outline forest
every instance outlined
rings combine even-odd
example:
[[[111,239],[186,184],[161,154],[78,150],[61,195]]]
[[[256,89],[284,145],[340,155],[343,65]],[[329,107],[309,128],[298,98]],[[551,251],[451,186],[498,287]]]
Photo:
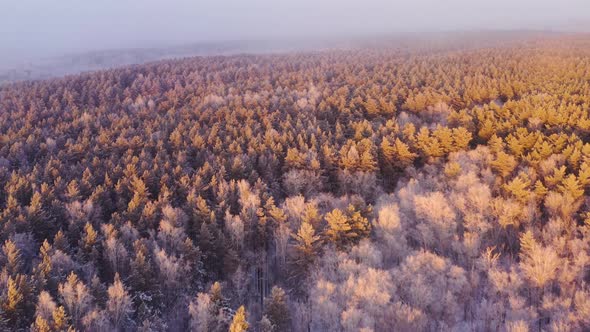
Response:
[[[562,34],[468,46],[462,43],[376,46],[352,49],[183,58],[43,80],[5,84],[0,89],[0,331],[65,331],[296,331],[590,331],[590,40],[590,35]]]

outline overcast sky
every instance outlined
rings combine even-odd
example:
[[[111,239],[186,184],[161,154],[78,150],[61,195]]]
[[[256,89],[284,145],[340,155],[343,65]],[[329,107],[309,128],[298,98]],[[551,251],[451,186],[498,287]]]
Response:
[[[590,5],[587,0],[385,0],[0,0],[0,61],[6,62],[16,58],[24,59],[90,50],[156,46],[202,41],[280,38],[285,37],[315,37],[379,34],[412,31],[503,29],[589,29]]]

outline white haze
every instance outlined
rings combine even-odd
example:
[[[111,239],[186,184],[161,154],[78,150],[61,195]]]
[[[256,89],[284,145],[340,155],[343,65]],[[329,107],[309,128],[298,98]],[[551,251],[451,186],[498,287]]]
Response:
[[[243,40],[289,38],[343,37],[393,33],[465,30],[514,30],[518,29],[539,30],[588,30],[590,20],[590,7],[585,0],[414,0],[410,1],[388,0],[103,0],[99,1],[61,0],[0,0],[0,66],[15,62],[86,51],[146,47],[159,47],[204,41]]]

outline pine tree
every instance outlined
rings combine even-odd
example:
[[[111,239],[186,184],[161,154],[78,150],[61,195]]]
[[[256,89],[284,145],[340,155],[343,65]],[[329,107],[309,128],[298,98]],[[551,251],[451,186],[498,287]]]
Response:
[[[67,187],[67,191],[66,196],[68,200],[69,203],[80,200],[81,196],[80,197],[80,192],[78,184],[76,180],[72,180],[68,185]]]
[[[7,283],[7,289],[6,296],[2,304],[2,309],[6,318],[8,322],[8,325],[16,329],[20,324],[24,318],[24,296],[16,280],[9,276]]]
[[[220,233],[217,229],[216,223],[211,223],[203,222],[201,225],[198,243],[203,255],[203,261],[205,265],[205,269],[214,273],[220,273],[224,264],[223,258],[225,250]]]
[[[395,150],[393,145],[387,137],[384,137],[380,145],[380,153],[381,157],[384,162],[384,164],[390,164],[394,161],[396,151]]]
[[[394,176],[395,178],[396,169],[394,165],[396,151],[395,150],[389,139],[385,137],[380,144],[379,153],[380,168],[383,175],[384,185],[391,187],[393,186],[395,181]]]
[[[517,138],[513,136],[509,135],[506,140],[508,148],[514,156],[518,157],[522,157],[525,148],[522,142]]]
[[[368,98],[368,99],[364,104],[364,106],[368,116],[371,117],[375,117],[379,115],[380,113],[380,109],[378,105],[374,99],[370,98]]]
[[[35,321],[30,329],[35,332],[50,332],[52,331],[51,327],[47,321],[43,318],[40,316],[36,316]]]
[[[486,119],[481,125],[479,131],[478,130],[478,135],[481,139],[486,140],[486,141],[490,139],[495,132],[495,129],[493,123],[490,119]]]
[[[341,149],[340,154],[341,155],[340,164],[343,169],[352,171],[356,170],[360,163],[360,156],[356,146],[353,142],[349,141],[349,143]]]
[[[148,191],[147,187],[142,179],[134,175],[131,180],[131,188],[133,191],[133,197],[128,204],[128,212],[133,213],[139,213],[148,200]]]
[[[371,152],[371,151],[368,150],[361,152],[358,168],[360,171],[367,172],[372,172],[376,170],[377,168],[377,163],[374,158]]]
[[[443,152],[448,154],[449,153],[455,151],[454,140],[454,135],[452,130],[447,127],[441,126],[439,125],[433,132],[433,137],[437,139]]]
[[[225,301],[222,293],[222,289],[221,284],[217,281],[211,285],[209,292],[210,297],[212,302],[218,306],[220,307],[223,306],[224,302]]]
[[[65,235],[62,230],[59,230],[54,237],[53,244],[53,248],[57,250],[61,250],[63,252],[69,252],[69,244],[67,239]]]
[[[454,146],[455,150],[464,150],[468,148],[470,143],[472,139],[472,134],[466,128],[462,127],[457,127],[459,128],[453,128],[453,136]]]
[[[562,193],[567,194],[571,194],[572,198],[577,199],[583,196],[584,194],[584,190],[580,184],[578,180],[574,174],[571,174],[566,177],[558,187],[558,188]]]
[[[402,169],[413,164],[414,160],[417,156],[417,154],[410,151],[410,147],[399,139],[396,139],[394,144],[395,152],[395,156],[398,163],[397,166]]]
[[[521,253],[524,254],[533,250],[537,245],[536,241],[531,231],[527,229],[520,237],[520,243]]]
[[[91,223],[86,223],[84,227],[83,235],[79,241],[78,246],[80,248],[82,257],[86,260],[90,260],[95,261],[98,259],[99,255],[96,246],[98,242],[98,234],[94,228]]]
[[[530,185],[530,181],[519,176],[514,179],[508,183],[503,185],[503,188],[518,200],[522,203],[526,203],[530,197],[531,192],[528,189]]]
[[[370,231],[370,225],[367,219],[363,217],[359,211],[356,211],[353,205],[349,205],[345,213],[338,209],[336,209],[326,214],[325,219],[328,224],[328,228],[326,231],[326,236],[329,241],[335,244],[340,248],[346,246],[347,244],[356,242],[362,237],[364,237],[368,235]]]
[[[501,176],[501,177],[505,178],[510,175],[517,165],[518,163],[514,157],[500,150],[497,155],[495,160],[493,160],[490,164],[494,170],[498,172]]]
[[[444,155],[445,151],[442,147],[438,139],[434,138],[431,138],[427,147],[423,150],[423,154],[428,157],[431,157],[436,158],[441,157]]]
[[[580,168],[578,174],[578,180],[583,188],[587,187],[590,183],[590,165],[586,162],[585,162],[580,165]]]
[[[40,248],[39,255],[41,260],[36,267],[34,267],[33,271],[37,289],[44,289],[49,281],[50,273],[52,268],[51,255],[51,246],[47,240],[44,241]]]
[[[228,317],[226,317],[228,308],[229,310],[228,300],[224,296],[222,292],[222,288],[220,283],[216,281],[211,286],[208,294],[212,305],[212,312],[215,318],[214,321],[214,327],[210,330],[223,330],[227,329],[227,321]]]
[[[489,140],[487,144],[490,149],[493,153],[498,153],[502,151],[504,151],[504,145],[505,145],[502,139],[495,134],[489,139]]]
[[[249,325],[246,318],[246,313],[245,308],[244,306],[240,306],[235,314],[233,318],[230,326],[229,329],[230,332],[244,332],[248,330],[249,326]]]
[[[552,170],[554,171],[552,175],[549,175],[545,177],[544,182],[551,188],[561,183],[565,177],[566,169],[565,165],[560,167],[560,168]]]
[[[306,204],[303,211],[303,215],[301,217],[302,222],[307,222],[311,224],[312,226],[316,226],[320,224],[321,220],[321,216],[319,212],[317,204],[316,205],[313,201],[306,203]]]
[[[48,221],[48,215],[43,206],[43,200],[42,195],[39,191],[35,191],[31,199],[31,201],[27,209],[27,216],[30,221],[30,230],[34,235],[37,240],[41,240],[49,237],[52,231],[54,226]]]
[[[424,154],[430,144],[431,139],[430,134],[430,130],[426,127],[424,126],[420,128],[420,129],[416,135],[415,140],[415,147]]]
[[[451,179],[455,178],[461,173],[462,169],[460,164],[456,162],[448,162],[445,166],[444,170],[444,174],[449,178]]]
[[[553,149],[550,143],[544,140],[541,144],[539,144],[535,150],[538,154],[539,158],[539,160],[543,160],[547,158],[553,154]]]
[[[346,234],[352,230],[352,229],[348,222],[346,215],[339,209],[335,209],[325,215],[325,219],[328,225],[328,229],[326,231],[326,235],[329,241],[336,244],[336,245],[341,246],[345,243],[346,238]]]
[[[18,249],[13,241],[9,239],[10,240],[6,240],[2,248],[2,250],[7,262],[5,267],[9,275],[14,276],[19,273],[22,267],[22,264],[20,250]]]
[[[136,240],[133,245],[135,257],[131,263],[131,274],[130,279],[132,288],[136,291],[146,291],[150,289],[152,285],[151,281],[153,277],[153,272],[150,264],[148,260],[148,250],[141,240]]]
[[[543,198],[548,192],[548,190],[540,180],[537,180],[535,183],[535,187],[534,191],[536,195],[540,198]]]
[[[192,206],[192,210],[190,216],[190,223],[189,234],[196,236],[200,231],[204,224],[212,223],[215,219],[215,215],[213,211],[209,207],[206,200],[202,196],[198,195],[194,201]]]
[[[398,138],[397,137],[392,145],[387,138],[383,140],[380,147],[384,169],[390,167],[394,168],[398,170],[403,170],[407,167],[413,164],[414,161],[417,156],[415,153],[411,152],[409,146]]]
[[[59,306],[53,313],[52,315],[53,321],[53,330],[62,332],[63,331],[71,331],[71,327],[69,326],[68,319],[66,312],[63,306]]]
[[[347,212],[348,216],[351,227],[353,232],[349,235],[355,239],[368,236],[370,232],[370,224],[367,218],[363,217],[360,211],[356,210],[356,208],[351,204],[348,205]]]
[[[411,122],[406,124],[405,124],[402,130],[403,137],[409,141],[413,143],[416,139],[415,134],[416,136],[416,129],[415,125]]]
[[[287,154],[285,158],[285,166],[289,169],[301,169],[305,167],[305,161],[304,157],[300,154],[298,150],[294,148],[290,148],[287,150]]]
[[[266,317],[270,320],[273,326],[279,331],[288,331],[291,324],[291,320],[290,311],[288,305],[288,299],[286,294],[284,290],[279,287],[274,286],[271,291],[270,296],[265,300],[264,307],[264,313]]]
[[[296,243],[294,247],[295,254],[293,259],[295,264],[301,270],[305,272],[309,266],[313,263],[318,253],[318,246],[321,238],[316,234],[312,224],[306,221],[303,221],[297,233],[290,235],[295,239]]]

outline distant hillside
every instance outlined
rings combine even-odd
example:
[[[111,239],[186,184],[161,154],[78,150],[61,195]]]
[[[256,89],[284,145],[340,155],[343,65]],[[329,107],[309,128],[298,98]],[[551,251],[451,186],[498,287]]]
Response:
[[[29,80],[45,79],[84,72],[144,63],[160,60],[197,56],[226,55],[242,53],[267,53],[319,49],[331,43],[323,41],[230,41],[226,42],[217,42],[203,43],[166,47],[123,49],[105,50],[59,56],[30,61],[16,65],[0,65],[0,84],[9,82]]]
[[[462,48],[467,46],[472,47],[489,46],[510,41],[529,39],[535,36],[547,37],[551,33],[531,31],[475,31],[473,32],[410,33],[390,35],[372,36],[359,36],[351,38],[297,39],[212,42],[163,47],[102,50],[24,61],[17,65],[0,63],[0,85],[17,81],[46,79],[84,72],[93,71],[161,60],[197,56],[226,55],[245,53],[268,53],[302,51],[313,51],[331,49],[368,48],[384,48],[392,47],[397,49],[404,48],[409,50],[442,48],[447,49],[451,44]]]

